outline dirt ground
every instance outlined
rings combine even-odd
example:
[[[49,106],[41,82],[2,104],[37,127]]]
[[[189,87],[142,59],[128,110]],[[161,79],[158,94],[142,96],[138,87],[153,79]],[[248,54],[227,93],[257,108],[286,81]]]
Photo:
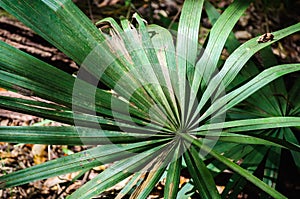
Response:
[[[136,11],[150,23],[156,23],[165,26],[169,26],[163,21],[167,19],[173,23],[177,23],[183,1],[162,0],[152,1],[132,1],[132,6],[124,6],[124,1],[120,0],[114,0],[110,1],[106,0],[73,0],[94,23],[101,18],[110,16],[118,19],[121,15],[129,17]],[[71,74],[78,70],[78,66],[61,52],[15,19],[0,10],[0,40],[4,41],[9,44],[65,71]],[[240,20],[234,30],[236,36],[242,43],[253,37],[264,33],[278,30],[300,21],[298,1],[292,1],[287,5],[279,4],[279,6],[275,4],[266,6],[260,1],[254,1]],[[54,146],[23,144],[12,144],[0,142],[1,163],[0,167],[3,174],[26,168],[46,161],[78,152],[86,148],[85,146]],[[75,190],[82,184],[95,176],[109,165],[104,165],[90,171],[74,182],[71,181],[78,173],[53,178],[28,184],[5,190],[0,190],[0,198],[63,198],[69,193]],[[289,63],[300,62],[300,32],[278,42],[272,46],[273,52],[280,63]],[[33,116],[18,113],[0,109],[0,126],[55,125],[63,125],[58,123]],[[282,190],[293,197],[293,194],[300,194],[300,189],[299,178],[294,176],[288,171],[281,177],[283,180]],[[122,188],[125,181],[102,194],[99,198],[114,198],[116,192]],[[203,14],[201,30],[205,33],[211,26],[205,12]],[[163,185],[159,184],[149,198],[162,198]],[[219,8],[220,12],[226,8],[231,1],[216,1],[210,1]],[[17,94],[5,90],[0,88],[0,95],[7,95],[21,97]],[[182,177],[182,183],[186,182],[188,178]],[[285,168],[292,172],[294,168]],[[239,198],[246,198],[245,194]]]

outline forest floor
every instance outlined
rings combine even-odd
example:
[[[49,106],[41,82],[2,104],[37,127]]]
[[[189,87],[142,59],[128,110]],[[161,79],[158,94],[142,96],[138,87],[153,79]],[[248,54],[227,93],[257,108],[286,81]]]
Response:
[[[129,17],[136,11],[150,23],[156,23],[161,25],[167,27],[169,22],[177,23],[183,1],[133,1],[132,5],[128,7],[124,6],[124,2],[120,0],[106,1],[96,0],[74,1],[93,22],[108,16],[118,19],[121,15]],[[78,66],[61,52],[15,19],[0,10],[0,40],[1,40],[46,62],[71,74],[78,70]],[[297,4],[288,8],[280,4],[280,7],[262,5],[262,1],[255,1],[247,10],[245,14],[239,21],[234,30],[236,36],[240,42],[244,42],[258,35],[278,30],[300,21],[298,14]],[[13,144],[0,142],[1,165],[0,163],[1,174],[9,173],[51,160],[60,157],[81,151],[87,146],[69,146],[26,144]],[[4,190],[0,190],[0,198],[48,198],[64,198],[67,194],[72,192],[85,182],[92,178],[110,165],[104,165],[93,169],[78,180],[74,182],[71,180],[79,173],[72,173],[68,175],[57,177],[35,182],[9,189]],[[300,34],[296,33],[272,45],[272,50],[278,60],[279,63],[289,63],[300,62]],[[18,126],[41,125],[63,125],[59,123],[28,115],[0,109],[0,126]],[[300,185],[297,181],[299,176],[289,176],[293,174],[286,172],[285,186],[286,192],[294,192],[299,195],[300,189]],[[124,186],[124,181],[103,194],[97,198],[114,198],[115,194]],[[202,25],[201,30],[204,35],[207,34],[211,26],[207,17],[204,12],[202,20]],[[158,184],[149,198],[162,198],[163,188],[163,184]],[[210,1],[221,11],[225,9],[231,1]],[[2,95],[25,98],[24,96],[0,88],[0,95]],[[181,183],[185,183],[189,179],[182,177]],[[247,198],[246,193],[239,198]],[[259,53],[255,57],[259,62]],[[219,187],[221,191],[222,186]]]

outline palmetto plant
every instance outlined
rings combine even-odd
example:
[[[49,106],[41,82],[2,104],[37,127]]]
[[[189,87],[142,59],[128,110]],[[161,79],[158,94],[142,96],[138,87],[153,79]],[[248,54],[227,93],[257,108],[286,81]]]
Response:
[[[230,193],[232,197],[241,192],[248,180],[267,193],[261,197],[286,198],[275,189],[280,152],[283,148],[292,151],[298,166],[300,147],[292,129],[300,124],[299,84],[295,83],[293,89],[286,91],[282,76],[300,70],[300,63],[279,65],[266,63],[266,69],[260,72],[254,63],[249,60],[255,53],[280,39],[300,30],[299,23],[273,33],[275,40],[263,43],[257,43],[257,38],[253,38],[242,45],[238,44],[230,32],[251,1],[234,1],[220,16],[210,4],[201,0],[186,0],[182,9],[177,35],[157,25],[148,25],[139,15],[133,15],[137,23],[137,29],[126,19],[121,19],[121,25],[110,18],[98,22],[109,24],[111,29],[99,31],[70,0],[0,0],[0,6],[16,17],[63,52],[81,66],[77,76],[70,75],[0,41],[0,86],[19,93],[31,94],[47,101],[38,101],[0,96],[0,107],[39,116],[64,123],[69,126],[53,127],[0,127],[0,141],[16,143],[39,143],[53,145],[96,145],[91,149],[8,174],[0,177],[1,187],[6,188],[75,171],[87,171],[102,164],[113,163],[110,167],[88,182],[68,197],[73,198],[91,198],[129,177],[128,182],[117,197],[146,198],[158,182],[165,179],[164,198],[186,198],[191,192],[201,198],[224,198]],[[205,46],[201,49],[198,41],[201,12],[204,5],[213,25]],[[225,170],[234,173],[222,194],[217,191],[214,178]],[[266,157],[264,178],[260,179],[252,174]],[[179,179],[182,171],[187,171],[192,179],[179,190]],[[224,46],[231,54],[225,62],[220,61],[220,56]],[[99,80],[112,90],[104,90],[97,87]],[[87,74],[98,80],[93,83],[87,79]]]

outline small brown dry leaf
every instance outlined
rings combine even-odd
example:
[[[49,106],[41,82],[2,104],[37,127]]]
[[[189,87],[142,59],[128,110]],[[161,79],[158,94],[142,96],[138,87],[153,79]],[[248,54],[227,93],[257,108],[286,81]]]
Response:
[[[216,186],[219,193],[221,194],[225,188],[225,186]]]
[[[45,181],[43,185],[49,188],[50,188],[58,184],[63,183],[70,181],[74,180],[72,179],[74,178],[80,173],[78,172],[73,172],[75,173],[70,173],[63,175],[50,178]]]
[[[189,179],[182,176],[180,176],[180,180],[179,187],[181,188],[185,183],[189,182]]]
[[[79,181],[77,181],[75,182],[69,186],[68,187],[66,191],[68,193],[69,193],[73,190],[76,190],[82,186],[82,183]]]
[[[236,38],[239,39],[245,39],[243,40],[251,39],[252,35],[247,31],[236,31],[235,34]]]
[[[12,158],[16,157],[16,155],[11,153],[11,152],[2,151],[2,153],[0,150],[0,154],[1,158],[4,158],[2,159],[7,158]]]
[[[47,160],[46,156],[47,154],[45,150],[47,146],[48,145],[34,144],[32,147],[32,153],[34,157],[33,159],[35,164],[40,164],[46,161]]]
[[[0,122],[0,126],[8,126],[9,122],[9,120],[7,119],[2,120]]]
[[[109,166],[107,165],[102,165],[92,168],[97,171],[103,171]]]

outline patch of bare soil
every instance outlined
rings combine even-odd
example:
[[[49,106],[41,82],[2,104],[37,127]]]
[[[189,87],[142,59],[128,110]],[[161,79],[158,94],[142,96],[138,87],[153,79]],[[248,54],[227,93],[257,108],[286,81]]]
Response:
[[[124,7],[125,0],[115,0],[111,1],[103,0],[89,0],[85,1],[73,0],[84,12],[89,17],[95,22],[100,19],[109,16],[117,19],[121,16],[129,17],[136,11],[150,23],[154,22],[163,25],[172,22],[173,24],[177,23],[183,1],[181,0],[132,1],[133,4]],[[235,35],[242,43],[258,35],[278,30],[300,21],[299,14],[299,2],[290,1],[293,5],[289,7],[283,4],[270,6],[266,7],[260,0],[256,0],[247,10],[245,15],[239,20],[238,24],[235,28]],[[71,74],[78,70],[78,66],[61,52],[22,24],[11,17],[0,17],[0,39],[11,45]],[[50,146],[33,144],[12,144],[0,142],[0,149],[1,161],[0,165],[1,175],[36,165],[56,158],[61,157],[84,150],[86,146],[62,146],[54,145]],[[79,173],[73,173],[66,175],[35,182],[20,186],[4,190],[0,190],[0,198],[27,198],[63,198],[89,180],[105,169],[109,165],[104,165],[93,169],[79,177]],[[296,33],[272,45],[272,49],[277,58],[280,63],[291,63],[300,62],[300,33]],[[61,125],[38,117],[0,109],[0,126],[26,126],[39,124],[42,125]],[[299,184],[296,183],[297,177],[292,177],[292,173],[288,172],[280,175],[283,181],[282,190],[288,194],[290,192],[299,193]],[[102,194],[99,198],[114,198],[116,194],[124,185],[125,180],[116,186]],[[232,2],[229,0],[223,1],[213,0],[211,1],[221,12]],[[211,26],[205,13],[203,13],[202,26],[203,34],[207,34]],[[158,184],[152,194],[151,198],[162,198],[163,184]],[[188,181],[189,176],[182,177],[182,184]],[[4,90],[0,90],[5,95],[11,95],[11,93]],[[294,171],[294,169],[284,165],[286,170]],[[246,194],[239,197],[246,198]],[[72,181],[75,176],[78,180]]]

